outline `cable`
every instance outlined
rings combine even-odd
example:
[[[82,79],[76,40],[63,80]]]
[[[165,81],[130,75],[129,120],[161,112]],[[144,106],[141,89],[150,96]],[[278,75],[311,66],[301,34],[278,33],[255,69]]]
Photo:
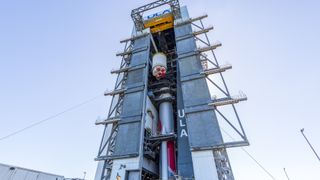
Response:
[[[319,161],[320,161],[320,157],[319,156],[310,142],[304,133],[304,128],[303,128],[300,130],[303,136],[312,150],[316,156]]]
[[[21,129],[15,131],[7,135],[0,138],[0,141],[4,140],[20,133],[34,127],[52,119],[53,119],[61,115],[73,110],[91,102],[95,100],[101,96],[102,95],[99,95],[84,101],[80,103],[70,107],[60,112],[50,116],[46,118],[31,124]]]
[[[262,170],[270,176],[270,178],[271,178],[275,180],[276,180],[272,174],[264,167],[260,164],[262,163],[257,162],[259,161],[257,160],[246,150],[242,147],[241,148],[254,162],[262,169],[264,169]],[[221,128],[223,132],[229,136],[232,140],[235,140],[229,133],[222,128]]]
[[[266,168],[263,167],[251,154],[242,147],[241,148],[254,162],[262,169],[273,179],[276,180],[272,174],[268,171],[267,172]]]
[[[288,180],[290,180],[285,168],[283,168],[285,174]]]

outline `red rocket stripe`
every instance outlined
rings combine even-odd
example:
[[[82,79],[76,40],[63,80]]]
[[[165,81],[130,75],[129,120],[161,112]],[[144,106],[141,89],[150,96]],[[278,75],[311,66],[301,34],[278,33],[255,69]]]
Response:
[[[169,173],[170,171],[170,170],[174,172],[175,174],[176,170],[175,154],[175,152],[174,141],[168,141],[167,143],[168,157],[168,161]]]

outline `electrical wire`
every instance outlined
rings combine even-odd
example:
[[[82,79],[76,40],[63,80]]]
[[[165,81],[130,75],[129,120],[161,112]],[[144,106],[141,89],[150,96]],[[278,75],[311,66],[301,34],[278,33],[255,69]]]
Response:
[[[263,167],[261,163],[248,152],[245,148],[241,147],[241,148],[254,162],[267,174],[268,174],[269,177],[275,180],[276,180],[272,174],[264,167]],[[221,128],[223,132],[227,135],[233,140],[235,140],[227,131],[222,128]]]
[[[240,148],[255,162],[262,170],[263,168],[263,171],[267,173],[270,177],[271,178],[275,180],[276,180],[272,174],[264,167],[260,164],[262,163],[257,162],[259,161],[255,159],[247,150],[242,147]]]
[[[77,104],[66,109],[58,113],[52,115],[39,121],[33,123],[25,127],[15,131],[0,138],[0,141],[7,139],[13,136],[23,132],[27,130],[43,123],[55,118],[64,114],[68,112],[78,108],[95,100],[100,97],[102,96],[100,95],[94,97],[81,102],[82,103]]]
[[[290,180],[290,179],[287,173],[285,168],[283,168],[285,174],[288,180]]]

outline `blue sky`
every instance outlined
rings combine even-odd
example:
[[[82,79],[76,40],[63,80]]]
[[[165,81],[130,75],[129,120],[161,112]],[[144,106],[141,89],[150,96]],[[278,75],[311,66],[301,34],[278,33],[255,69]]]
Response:
[[[0,141],[0,162],[49,172],[71,177],[80,177],[85,170],[89,179],[93,179],[96,165],[93,160],[97,153],[103,127],[93,125],[97,116],[106,114],[110,99],[102,96],[104,89],[112,89],[116,77],[109,74],[110,70],[117,67],[120,61],[114,54],[122,49],[119,40],[129,36],[133,25],[130,16],[130,10],[151,1],[87,1],[57,0],[53,1],[27,0],[2,0],[0,7],[0,137],[97,95],[101,94],[100,98],[84,106],[8,139]],[[210,35],[210,39],[222,41],[223,46],[216,51],[220,62],[230,62],[234,68],[224,74],[230,89],[235,93],[241,90],[247,94],[249,101],[242,103],[237,106],[251,145],[246,149],[274,175],[276,179],[286,179],[283,170],[284,166],[292,179],[320,179],[320,164],[302,137],[299,130],[304,127],[306,134],[320,154],[320,124],[319,120],[320,80],[320,35],[320,2],[315,0],[297,1],[282,0],[258,1],[249,0],[239,1],[185,0],[180,3],[188,6],[190,15],[195,16],[206,13],[210,16],[204,22],[214,25],[215,29]],[[232,166],[236,178],[242,180],[266,180],[270,179],[242,150],[236,148],[229,151]]]

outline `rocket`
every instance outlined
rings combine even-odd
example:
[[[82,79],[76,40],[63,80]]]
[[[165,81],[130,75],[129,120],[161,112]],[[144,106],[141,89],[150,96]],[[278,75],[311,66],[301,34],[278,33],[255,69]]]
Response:
[[[160,175],[162,180],[167,180],[171,177],[173,177],[176,173],[175,147],[175,143],[172,139],[168,141],[162,141],[160,151]],[[165,92],[160,95],[160,99],[164,99],[159,105],[159,116],[161,131],[161,135],[166,135],[174,133],[174,127],[173,108],[171,100],[172,96],[169,92]],[[158,80],[160,80],[165,77],[167,69],[167,59],[164,53],[154,53],[152,61],[152,73],[154,77]]]

